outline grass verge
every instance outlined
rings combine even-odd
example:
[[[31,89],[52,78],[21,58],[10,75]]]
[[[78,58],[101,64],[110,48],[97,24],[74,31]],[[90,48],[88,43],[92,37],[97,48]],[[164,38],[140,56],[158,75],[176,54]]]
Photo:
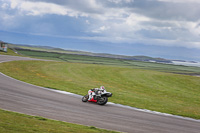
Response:
[[[114,131],[103,130],[105,129],[99,129],[95,127],[91,127],[64,122],[52,120],[41,117],[35,116],[31,116],[23,114],[7,111],[1,110],[0,108],[0,132],[3,133],[33,133],[37,132],[38,133],[118,133]]]
[[[110,98],[109,101],[135,107],[158,111],[172,114],[190,117],[200,119],[200,78],[191,76],[168,73],[161,72],[149,70],[128,68],[124,67],[116,66],[111,66],[90,64],[59,62],[28,61],[13,61],[15,62],[0,63],[0,71],[10,76],[23,81],[40,86],[62,90],[82,95],[85,95],[89,89],[103,85],[107,88],[107,90],[113,93],[113,97]]]
[[[6,52],[0,51],[0,55],[6,55],[19,56],[19,55],[9,48],[7,50],[9,51]]]

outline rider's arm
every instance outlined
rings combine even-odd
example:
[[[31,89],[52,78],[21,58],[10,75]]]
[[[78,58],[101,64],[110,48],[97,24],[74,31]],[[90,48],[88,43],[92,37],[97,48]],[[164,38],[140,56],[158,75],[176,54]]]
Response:
[[[95,91],[95,88],[94,88],[92,89],[91,90],[91,91]]]

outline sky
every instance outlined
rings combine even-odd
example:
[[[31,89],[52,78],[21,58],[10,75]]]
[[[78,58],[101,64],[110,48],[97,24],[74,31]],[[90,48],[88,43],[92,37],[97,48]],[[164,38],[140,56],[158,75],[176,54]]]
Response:
[[[200,61],[200,0],[0,0],[0,40],[11,43],[18,44],[40,45],[45,46],[51,46],[71,50],[79,50],[100,53],[107,53],[133,56],[140,55],[170,59],[175,59],[193,61]]]

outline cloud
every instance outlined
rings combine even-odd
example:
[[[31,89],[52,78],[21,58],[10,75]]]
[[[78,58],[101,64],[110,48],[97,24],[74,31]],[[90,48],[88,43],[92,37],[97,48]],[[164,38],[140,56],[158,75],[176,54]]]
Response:
[[[105,0],[101,1],[97,0],[31,0],[0,0],[1,4],[0,16],[2,21],[0,24],[8,27],[16,27],[23,24],[23,18],[32,16],[38,19],[43,19],[43,16],[48,15],[65,16],[73,18],[77,18],[77,20],[84,19],[83,23],[87,25],[83,30],[78,24],[77,27],[82,29],[83,36],[77,36],[77,38],[117,43],[142,43],[152,45],[174,46],[192,48],[200,48],[200,4],[199,0]],[[50,28],[55,29],[57,28],[47,22],[43,24],[49,25]],[[35,26],[32,23],[32,30]],[[42,32],[48,31],[47,29]]]
[[[129,3],[134,2],[134,0],[107,0],[112,3],[119,4],[124,3],[122,2]]]
[[[3,3],[1,6],[2,9],[7,9],[9,5],[7,3]]]
[[[132,8],[132,11],[139,14],[143,14],[143,15],[156,19],[163,20],[167,20],[186,21],[198,21],[200,17],[199,11],[200,13],[200,8],[197,8],[200,6],[200,2],[197,1],[193,2],[195,1],[185,0],[174,0],[172,3],[172,0],[142,0],[140,1],[135,2],[135,8]]]
[[[97,29],[92,31],[92,32],[97,33],[101,33],[105,31],[110,29],[110,27],[108,26],[102,26]]]
[[[90,24],[90,21],[88,20],[84,21],[88,24]]]
[[[159,1],[166,2],[179,3],[200,3],[200,1],[198,0],[156,0]]]
[[[31,11],[39,10],[37,11],[42,13],[40,14],[53,14],[64,15],[68,15],[74,17],[83,16],[87,16],[87,14],[97,14],[101,13],[101,10],[98,8],[101,8],[101,4],[100,6],[96,1],[96,0],[59,0],[60,1],[56,0],[17,0],[18,2],[17,6],[22,10],[33,12]],[[10,0],[11,4],[14,4],[15,2],[11,0]],[[29,6],[27,7],[26,8],[26,3]],[[39,15],[39,14],[40,13],[36,14]],[[28,8],[29,7],[31,8]],[[48,12],[49,11],[51,12]]]
[[[22,15],[27,15],[38,16],[50,14],[62,15],[73,16],[71,17],[84,16],[88,16],[84,13],[82,13],[72,9],[68,8],[67,8],[64,6],[53,3],[37,1],[36,2],[30,1],[20,0],[16,0],[14,1],[10,0],[9,2],[10,8],[10,9],[15,10]],[[4,3],[4,5],[6,4],[8,9],[8,3]]]

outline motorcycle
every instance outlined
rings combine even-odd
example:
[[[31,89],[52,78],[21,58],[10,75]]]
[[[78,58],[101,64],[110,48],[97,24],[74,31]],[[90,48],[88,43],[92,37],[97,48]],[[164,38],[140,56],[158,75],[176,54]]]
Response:
[[[94,102],[100,105],[105,105],[108,101],[108,97],[111,97],[112,95],[112,93],[106,91],[105,89],[101,90],[100,89],[96,91],[93,89],[91,90],[89,90],[87,95],[83,96],[82,101],[83,102],[88,102],[86,101],[90,102]],[[89,94],[91,98],[89,100]]]

